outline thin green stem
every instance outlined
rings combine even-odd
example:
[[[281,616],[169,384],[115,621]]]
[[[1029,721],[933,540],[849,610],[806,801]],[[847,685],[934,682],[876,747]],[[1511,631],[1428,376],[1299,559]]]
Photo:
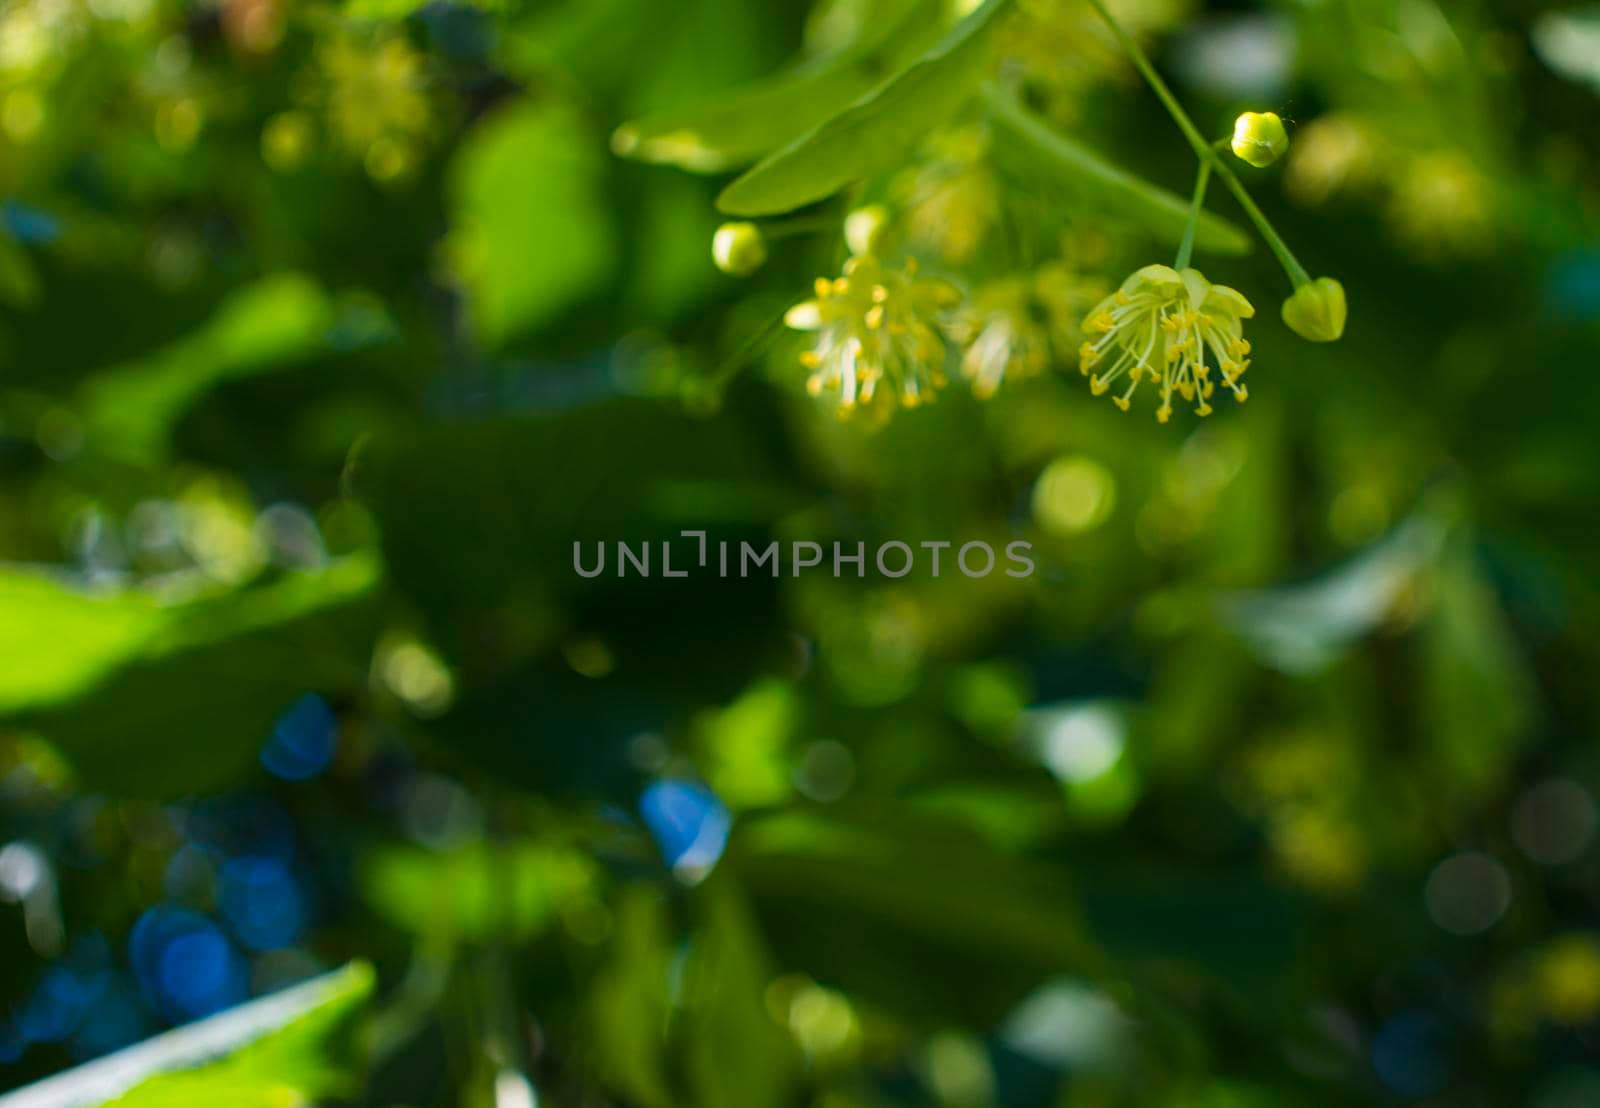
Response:
[[[1141,74],[1183,133],[1198,158],[1210,164],[1232,193],[1287,273],[1296,289],[1311,282],[1310,274],[1300,264],[1213,145],[1205,139],[1137,43],[1120,25],[1101,0],[1089,0],[1128,54]]]
[[[1211,161],[1201,159],[1187,222],[1174,264],[1174,268],[1180,271],[1188,266],[1191,259],[1198,222],[1202,210],[1211,171]]]

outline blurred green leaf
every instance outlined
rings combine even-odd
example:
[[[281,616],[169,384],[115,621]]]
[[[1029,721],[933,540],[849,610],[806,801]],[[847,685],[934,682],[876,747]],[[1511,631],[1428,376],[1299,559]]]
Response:
[[[12,568],[0,570],[0,608],[6,615],[0,622],[0,714],[65,701],[81,692],[112,668],[132,658],[172,616],[153,597],[138,593],[96,594],[74,590],[43,575]],[[50,645],[41,647],[40,628],[50,628]]]
[[[904,155],[933,128],[941,124],[972,95],[988,66],[991,28],[1009,9],[1012,0],[986,0],[923,57],[875,91],[762,161],[723,190],[717,201],[719,209],[732,215],[759,216],[783,213],[827,197]]]
[[[492,348],[547,325],[570,307],[594,295],[610,277],[616,264],[616,229],[603,192],[603,148],[575,112],[556,103],[510,104],[479,124],[458,153],[451,172],[452,248],[456,269],[470,296],[469,314],[479,339]]]
[[[371,997],[376,976],[366,963],[354,963],[323,981],[326,993],[316,1006],[218,1061],[204,1066],[157,1075],[109,1103],[122,1108],[163,1108],[204,1104],[226,1104],[243,1108],[272,1108],[347,1095],[355,1088],[355,1049],[349,1037],[351,1023]],[[248,1013],[248,1006],[235,1012]]]
[[[396,926],[414,934],[442,940],[521,939],[537,934],[551,923],[563,906],[587,891],[594,877],[591,864],[583,854],[562,848],[529,842],[497,843],[478,842],[442,853],[418,847],[391,847],[373,854],[362,878],[367,897],[376,911]]]
[[[270,582],[163,606],[135,592],[98,599],[67,588],[16,575],[0,576],[0,591],[21,598],[41,624],[0,622],[0,660],[18,660],[0,680],[0,701],[63,750],[87,786],[120,795],[175,796],[225,783],[250,765],[279,713],[307,690],[331,691],[355,687],[363,680],[371,638],[364,602],[379,577],[374,558],[357,554],[316,572],[295,572]],[[29,627],[49,626],[56,617],[70,633],[43,650]]]
[[[315,283],[300,275],[284,274],[264,279],[231,294],[208,321],[192,334],[155,353],[91,376],[79,390],[85,434],[93,449],[138,462],[159,460],[174,424],[198,397],[221,381],[274,369],[321,349],[336,315],[331,301]]]
[[[756,807],[781,802],[792,792],[790,759],[786,750],[800,722],[801,706],[792,684],[769,678],[755,683],[724,709],[709,712],[698,721],[697,738],[708,783],[724,802],[733,808]]]
[[[124,1108],[186,1108],[200,1104],[248,1108],[278,1108],[348,1096],[356,1089],[356,1078],[364,1066],[363,1052],[354,1036],[355,1026],[375,987],[375,974],[367,963],[353,962],[333,972],[166,1033],[0,1098],[6,1108],[67,1108],[87,1104],[109,1104]]]
[[[792,1103],[799,1064],[798,1052],[787,1031],[771,1019],[765,1003],[766,988],[775,974],[756,925],[735,884],[715,877],[701,891],[698,898],[701,915],[684,970],[685,1005],[682,1016],[685,1057],[692,1102],[701,1108],[775,1108]]]
[[[693,172],[714,173],[747,164],[807,134],[880,85],[909,57],[919,53],[939,24],[928,16],[928,4],[919,0],[902,0],[863,22],[861,35],[847,47],[802,62],[791,70],[719,95],[716,99],[687,109],[666,112],[622,125],[613,135],[613,149],[621,155],[652,163],[671,164]]]
[[[1167,190],[1147,182],[1118,167],[1093,150],[1049,127],[1004,90],[990,85],[983,97],[994,118],[1023,143],[1014,147],[1017,151],[1034,155],[1036,160],[1060,174],[1065,185],[1088,202],[1138,221],[1149,234],[1173,243],[1181,242],[1187,224],[1189,201]],[[1251,251],[1252,241],[1241,228],[1209,212],[1202,211],[1196,230],[1195,248],[1223,254],[1243,254]]]
[[[1035,867],[989,847],[968,835],[914,817],[910,808],[896,816],[892,810],[869,816],[825,816],[796,811],[741,822],[729,850],[729,864],[760,896],[809,905],[810,911],[861,913],[963,950],[967,958],[1023,961],[1033,965],[1082,971],[1096,967],[1100,959],[1078,916],[1074,893],[1061,873]]]
[[[1427,722],[1423,730],[1429,755],[1425,770],[1462,796],[1478,796],[1495,787],[1533,720],[1534,687],[1494,594],[1465,549],[1452,549],[1428,580],[1432,595],[1432,610],[1420,631],[1422,656],[1419,704]]]
[[[641,884],[625,886],[613,909],[614,923],[609,957],[587,991],[595,1062],[604,1081],[647,1108],[670,1108],[676,1102],[669,1086],[667,1054],[668,1000],[673,953],[670,942],[665,898],[659,888]]]

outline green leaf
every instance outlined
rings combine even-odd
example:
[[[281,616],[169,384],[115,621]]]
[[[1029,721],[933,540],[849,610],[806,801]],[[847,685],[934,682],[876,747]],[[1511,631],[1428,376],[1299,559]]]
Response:
[[[290,574],[268,583],[167,605],[131,590],[101,598],[19,571],[0,571],[0,598],[22,605],[27,618],[0,622],[0,706],[59,746],[87,786],[119,795],[169,797],[213,787],[234,778],[250,764],[280,712],[307,690],[336,691],[362,682],[371,639],[365,600],[379,577],[376,559],[364,555],[348,557],[319,572]],[[48,642],[41,641],[37,628],[52,628]]]
[[[595,877],[585,856],[563,848],[530,842],[477,844],[442,853],[416,847],[390,848],[376,853],[363,873],[366,896],[375,909],[396,926],[413,933],[447,941],[481,939],[496,936],[524,939],[543,930],[566,904],[587,891]]]
[[[682,1026],[686,1068],[694,1095],[688,1100],[701,1108],[772,1108],[791,1103],[799,1059],[793,1040],[768,1014],[764,993],[774,973],[761,936],[740,891],[731,882],[717,878],[702,889],[701,911],[684,972],[684,995],[687,999]]]
[[[1421,678],[1418,699],[1428,746],[1427,770],[1462,796],[1480,797],[1496,789],[1533,719],[1534,684],[1495,594],[1464,546],[1447,551],[1430,580],[1434,609],[1420,630]]]
[[[845,48],[809,60],[788,70],[687,109],[666,112],[621,125],[613,135],[612,147],[619,155],[657,164],[671,164],[693,172],[714,173],[747,164],[811,131],[883,83],[886,77],[928,43],[926,30],[936,27],[919,2],[897,4],[899,11],[881,12],[864,21],[870,31]]]
[[[787,902],[809,903],[812,910],[860,912],[977,956],[981,952],[1029,965],[1083,971],[1100,961],[1078,917],[1075,901],[1058,874],[1035,868],[936,823],[917,820],[910,810],[866,816],[824,818],[798,812],[745,821],[731,844],[727,862],[759,895]]]
[[[67,700],[86,688],[110,670],[131,659],[171,617],[150,595],[129,592],[103,596],[72,590],[44,576],[13,569],[0,570],[0,610],[6,613],[0,624],[0,715]],[[49,628],[50,644],[41,645],[39,629]]]
[[[732,215],[757,216],[779,214],[825,198],[901,157],[933,128],[939,126],[968,99],[989,68],[990,31],[1012,0],[987,0],[923,57],[875,91],[770,156],[728,186],[718,198],[718,208]]]
[[[621,891],[616,907],[610,958],[587,989],[591,1027],[589,1038],[601,1078],[611,1087],[625,1093],[630,1100],[648,1108],[667,1108],[676,1102],[669,1085],[666,1049],[673,953],[664,898],[657,887],[632,884]]]
[[[616,230],[601,186],[604,161],[601,145],[572,110],[547,104],[518,103],[485,121],[471,134],[452,167],[452,253],[458,274],[470,294],[470,319],[479,338],[492,348],[551,323],[560,314],[596,292],[608,281],[616,263]]]
[[[184,1108],[197,1104],[228,1105],[232,1108],[278,1108],[347,1096],[354,1091],[361,1054],[350,1032],[373,991],[375,976],[368,964],[354,961],[341,969],[158,1036],[0,1098],[8,1108],[60,1108],[91,1103],[130,1108]]]
[[[1175,244],[1182,240],[1188,217],[1189,201],[1165,189],[1145,181],[1115,165],[1091,149],[1055,131],[1020,104],[1013,95],[992,86],[984,90],[984,99],[994,119],[1023,144],[1021,148],[1035,155],[1040,163],[1061,174],[1063,181],[1087,201],[1096,202],[1142,224],[1152,235]],[[1195,248],[1221,254],[1245,254],[1251,249],[1251,239],[1240,227],[1208,212],[1202,212],[1197,226]]]
[[[136,462],[157,461],[165,450],[172,427],[198,396],[222,381],[271,370],[321,349],[336,314],[330,299],[313,282],[299,275],[285,274],[261,280],[230,295],[201,329],[149,356],[98,373],[85,382],[79,394],[86,437],[95,449]]]

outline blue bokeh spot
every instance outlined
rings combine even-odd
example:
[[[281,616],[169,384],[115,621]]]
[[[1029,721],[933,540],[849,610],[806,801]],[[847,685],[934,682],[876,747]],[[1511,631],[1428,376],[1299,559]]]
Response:
[[[663,857],[675,869],[702,873],[710,869],[723,854],[731,824],[731,818],[727,809],[712,791],[699,783],[681,780],[661,780],[645,788],[640,801],[641,814]]]
[[[330,764],[337,745],[337,720],[323,698],[313,693],[307,693],[288,708],[275,724],[272,734],[261,750],[260,759],[264,767],[275,776],[288,781],[306,781],[321,774]]]

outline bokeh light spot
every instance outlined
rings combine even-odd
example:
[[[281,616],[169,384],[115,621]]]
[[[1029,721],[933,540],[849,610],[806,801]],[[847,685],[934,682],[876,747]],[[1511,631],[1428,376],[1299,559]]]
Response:
[[[725,806],[709,789],[697,783],[680,780],[663,780],[652,784],[645,789],[640,801],[641,814],[663,857],[681,879],[691,884],[705,877],[721,856],[730,830],[731,818]]]
[[[1501,864],[1483,853],[1463,852],[1446,859],[1435,868],[1427,880],[1424,895],[1429,914],[1436,924],[1453,935],[1469,936],[1486,931],[1502,918],[1511,901],[1512,893],[1509,876]]]
[[[1052,533],[1066,535],[1078,534],[1096,528],[1109,517],[1115,505],[1115,482],[1108,470],[1097,462],[1083,456],[1066,456],[1051,462],[1040,475],[1033,490],[1032,507],[1034,518],[1043,529]]]
[[[280,718],[260,754],[261,763],[273,775],[288,781],[304,781],[315,777],[324,771],[332,760],[337,744],[337,721],[325,701],[317,694],[306,694],[294,703]]]

